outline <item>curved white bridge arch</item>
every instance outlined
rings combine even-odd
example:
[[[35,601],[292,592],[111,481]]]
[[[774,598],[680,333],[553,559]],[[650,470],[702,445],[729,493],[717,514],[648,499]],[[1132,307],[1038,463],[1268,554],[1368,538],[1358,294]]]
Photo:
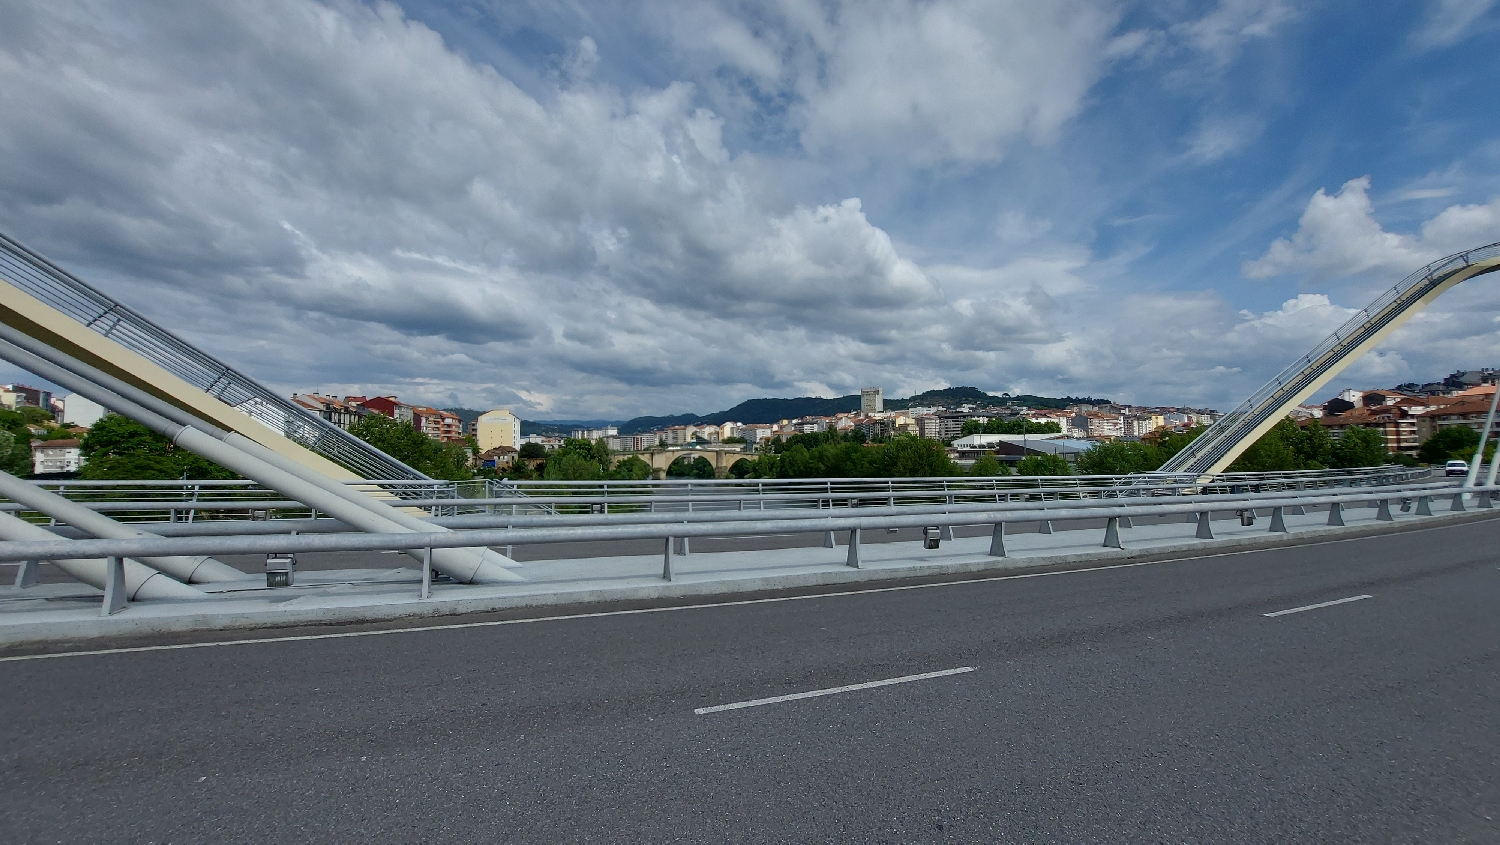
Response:
[[[1232,462],[1289,411],[1325,385],[1344,368],[1453,286],[1479,275],[1500,270],[1500,243],[1494,243],[1438,260],[1412,273],[1355,315],[1319,345],[1292,364],[1221,419],[1160,468],[1162,472],[1205,473],[1223,472]]]

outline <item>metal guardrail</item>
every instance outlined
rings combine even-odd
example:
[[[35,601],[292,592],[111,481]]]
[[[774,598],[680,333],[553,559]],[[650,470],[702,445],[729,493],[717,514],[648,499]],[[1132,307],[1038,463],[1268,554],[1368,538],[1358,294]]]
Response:
[[[1387,326],[1428,293],[1439,287],[1451,276],[1477,262],[1500,256],[1500,243],[1494,243],[1434,261],[1410,274],[1358,312],[1312,350],[1291,364],[1213,425],[1163,466],[1163,471],[1190,472],[1205,471],[1226,455],[1250,432],[1263,423],[1284,404],[1344,360],[1347,355]]]
[[[11,238],[0,233],[0,277],[49,306],[150,361],[223,402],[251,416],[295,442],[365,477],[423,480],[426,476],[273,392],[233,368],[193,346]]]
[[[1160,501],[1140,498],[1041,502],[1023,501],[1014,506],[962,506],[939,512],[893,509],[894,513],[767,519],[727,520],[718,515],[698,521],[461,530],[412,534],[335,533],[124,538],[0,543],[0,561],[21,561],[16,586],[35,584],[38,564],[41,560],[106,558],[102,615],[109,616],[127,607],[124,559],[176,555],[287,554],[341,551],[422,551],[421,600],[431,597],[433,549],[594,541],[663,540],[663,579],[673,579],[674,542],[681,542],[681,554],[687,554],[689,538],[759,536],[769,534],[825,534],[825,547],[834,547],[834,532],[848,531],[846,565],[861,567],[861,531],[922,527],[924,541],[935,542],[955,526],[991,525],[989,556],[1006,558],[1005,525],[1036,520],[1050,533],[1054,522],[1105,519],[1103,547],[1125,548],[1123,531],[1134,517],[1196,516],[1195,539],[1213,540],[1212,513],[1234,509],[1243,521],[1258,510],[1270,510],[1269,532],[1289,533],[1286,512],[1305,514],[1308,507],[1328,506],[1328,526],[1344,526],[1343,509],[1350,505],[1375,503],[1377,521],[1395,521],[1390,502],[1401,501],[1406,511],[1414,499],[1416,516],[1433,516],[1432,501],[1456,489],[1429,483],[1407,487],[1355,487],[1332,493],[1325,489],[1246,494],[1236,497],[1175,497]],[[1479,508],[1490,508],[1500,485],[1457,489],[1452,495],[1450,511],[1463,511],[1465,495],[1473,496]]]
[[[1027,507],[944,514],[921,513],[875,516],[829,516],[819,519],[775,519],[740,522],[722,520],[706,522],[540,528],[502,528],[409,534],[350,533],[332,534],[196,536],[0,542],[0,562],[76,558],[120,558],[181,555],[216,555],[350,551],[389,551],[580,542],[725,536],[738,537],[937,526],[1002,525],[1007,523],[1107,519],[1117,535],[1120,518],[1210,513],[1215,512],[1385,502],[1385,518],[1391,500],[1418,499],[1418,512],[1429,508],[1438,491],[1358,488],[1336,493],[1324,491],[1301,495],[1271,494],[1201,501],[1135,503],[1125,500],[1097,500],[1093,502],[1032,503]],[[1453,510],[1463,510],[1462,497],[1473,494],[1484,508],[1500,485],[1468,488],[1453,493]]]
[[[541,482],[526,496],[495,480],[402,482],[392,481],[350,482],[356,488],[389,490],[397,485],[405,505],[425,509],[430,516],[454,518],[480,514],[506,514],[511,517],[645,511],[672,514],[700,511],[786,510],[984,502],[1023,497],[1035,500],[1071,500],[1176,495],[1192,492],[1223,495],[1280,490],[1301,490],[1409,483],[1432,476],[1431,469],[1391,466],[1334,471],[1220,474],[1206,482],[1186,475],[885,479],[798,479],[757,482]],[[257,514],[277,520],[317,519],[317,511],[246,481],[154,482],[44,481],[41,486],[126,522],[186,522]],[[0,509],[39,519],[21,505],[0,502]]]

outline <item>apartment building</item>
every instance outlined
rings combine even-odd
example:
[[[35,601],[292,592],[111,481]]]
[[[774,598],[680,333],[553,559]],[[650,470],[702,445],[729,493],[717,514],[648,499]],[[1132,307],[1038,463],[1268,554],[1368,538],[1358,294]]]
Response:
[[[608,438],[618,435],[618,429],[615,425],[596,428],[576,428],[571,431],[571,439],[582,439],[592,441]]]
[[[450,412],[425,406],[411,406],[413,425],[425,435],[444,442],[462,442],[464,438],[462,421],[458,416]]]
[[[477,446],[482,455],[500,447],[518,449],[522,441],[520,419],[508,409],[492,409],[480,415],[474,422],[474,434]]]
[[[359,405],[330,396],[312,393],[298,393],[291,396],[293,403],[314,415],[321,417],[339,428],[346,430],[366,413]]]
[[[46,440],[32,440],[33,473],[43,474],[77,472],[81,465],[81,441],[77,439]]]
[[[634,452],[645,451],[657,447],[660,441],[659,433],[655,432],[642,433],[623,435],[616,435],[605,438],[607,447],[612,451],[625,452]]]
[[[399,421],[411,424],[414,422],[413,406],[403,403],[393,396],[377,396],[373,397],[355,396],[345,396],[344,400],[346,404],[351,404]]]

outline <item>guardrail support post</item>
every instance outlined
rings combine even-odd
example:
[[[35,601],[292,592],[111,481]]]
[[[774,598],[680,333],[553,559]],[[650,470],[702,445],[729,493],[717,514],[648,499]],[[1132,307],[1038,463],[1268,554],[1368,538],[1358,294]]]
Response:
[[[944,525],[940,526],[940,533],[939,537],[941,541],[953,541],[952,525]]]
[[[848,550],[846,558],[846,565],[853,568],[860,568],[860,554],[859,550],[860,542],[860,528],[852,528],[849,535]]]
[[[988,554],[995,557],[1007,557],[1004,541],[1005,531],[1004,523],[995,523],[992,529],[991,543]]]
[[[1394,518],[1390,510],[1389,501],[1383,499],[1378,502],[1378,508],[1376,518],[1377,521],[1394,521]]]
[[[39,579],[39,560],[31,559],[22,562],[18,569],[14,584],[17,589],[27,588],[36,585]]]
[[[677,539],[678,545],[678,553],[682,556],[689,556],[690,552],[690,545],[688,536]]]
[[[1119,519],[1119,524],[1120,528],[1133,528],[1133,522],[1131,516],[1121,516]]]
[[[1345,522],[1342,515],[1342,505],[1338,501],[1330,504],[1328,520],[1326,524],[1329,526],[1344,526]]]
[[[1120,540],[1119,531],[1119,517],[1109,517],[1107,523],[1103,547],[1118,548],[1123,548]]]
[[[1272,513],[1269,531],[1275,533],[1289,533],[1284,521],[1284,509],[1281,507],[1274,507]]]
[[[1038,534],[1050,534],[1054,533],[1052,524],[1050,520],[1042,520],[1039,524]]]
[[[1214,539],[1211,524],[1211,513],[1208,511],[1199,512],[1198,519],[1198,523],[1195,538],[1209,540]]]
[[[424,548],[424,551],[420,595],[421,599],[425,600],[430,598],[432,577],[432,549],[430,545]]]
[[[107,566],[105,588],[101,612],[101,616],[109,616],[124,610],[128,602],[124,575],[123,558],[116,556],[107,558]]]
[[[831,530],[825,532],[823,547],[826,548],[836,548],[835,532]]]
[[[1416,515],[1421,516],[1431,516],[1432,512],[1429,496],[1421,496],[1418,500],[1416,511]]]
[[[664,561],[662,578],[667,581],[673,581],[673,576],[672,567],[674,538],[666,537],[664,544]]]
[[[1300,505],[1293,505],[1288,509],[1287,513],[1291,515],[1306,515],[1306,510],[1304,506]]]
[[[1461,512],[1466,510],[1463,500],[1464,493],[1455,493],[1452,498],[1452,502],[1450,508],[1450,512]]]
[[[1483,509],[1490,509],[1493,507],[1491,499],[1492,495],[1490,491],[1483,491],[1475,495],[1477,507]]]

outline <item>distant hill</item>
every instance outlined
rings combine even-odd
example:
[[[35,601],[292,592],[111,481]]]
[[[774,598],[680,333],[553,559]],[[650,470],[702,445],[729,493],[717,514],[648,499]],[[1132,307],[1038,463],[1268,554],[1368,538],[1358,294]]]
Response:
[[[699,416],[691,414],[634,418],[618,425],[622,434],[650,431],[674,425],[711,424],[733,421],[750,424],[762,424],[808,416],[831,416],[838,413],[858,411],[860,404],[859,394],[833,398],[808,397],[788,398],[763,398],[748,400],[724,411]],[[973,387],[953,387],[929,391],[904,399],[886,399],[884,407],[891,410],[903,410],[913,407],[954,407],[964,404],[1003,406],[1009,404],[1040,408],[1063,408],[1075,404],[1108,404],[1111,400],[1086,397],[1044,397],[1027,394],[1017,395],[991,395]]]
[[[894,410],[903,410],[913,407],[954,407],[965,404],[1002,406],[1012,404],[1028,407],[1060,409],[1077,404],[1109,404],[1112,400],[1087,397],[1067,397],[1055,398],[1024,394],[1013,395],[1009,394],[991,395],[972,387],[951,387],[927,391],[905,399],[891,399],[884,402],[885,407]]]

